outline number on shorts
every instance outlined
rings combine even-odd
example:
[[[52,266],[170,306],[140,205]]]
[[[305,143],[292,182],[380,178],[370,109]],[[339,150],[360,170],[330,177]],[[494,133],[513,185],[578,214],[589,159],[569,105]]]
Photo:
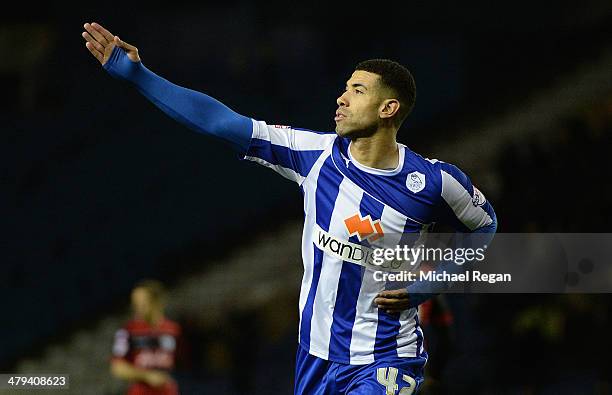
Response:
[[[398,389],[398,385],[396,382],[398,374],[398,368],[388,367],[390,368],[377,368],[377,380],[380,384],[384,386],[386,391],[386,395],[395,395],[395,393]],[[409,386],[402,388],[398,395],[412,395],[416,387],[416,381],[411,376],[403,374],[402,379],[404,382],[409,384]]]

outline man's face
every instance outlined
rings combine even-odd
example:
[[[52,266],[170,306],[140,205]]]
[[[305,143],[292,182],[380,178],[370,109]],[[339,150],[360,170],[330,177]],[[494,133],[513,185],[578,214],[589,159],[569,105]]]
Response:
[[[339,136],[346,137],[359,137],[368,136],[374,133],[377,129],[379,122],[379,108],[382,102],[381,95],[380,77],[376,74],[360,70],[355,71],[347,82],[345,91],[337,100],[338,107],[335,118],[336,126],[336,132]]]
[[[137,288],[132,291],[131,297],[131,301],[133,310],[135,315],[139,318],[147,320],[152,314],[155,308],[148,291],[144,288]]]

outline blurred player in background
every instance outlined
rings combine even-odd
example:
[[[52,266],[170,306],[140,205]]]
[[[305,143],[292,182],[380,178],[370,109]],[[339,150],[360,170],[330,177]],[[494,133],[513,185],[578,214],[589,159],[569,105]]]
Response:
[[[135,286],[131,294],[131,302],[134,318],[125,324],[123,328],[116,332],[113,347],[113,357],[111,361],[111,372],[116,377],[131,382],[127,395],[178,395],[178,386],[169,374],[175,366],[175,355],[178,338],[180,334],[180,325],[164,317],[165,297],[165,288],[159,281],[148,279],[140,282]]]
[[[382,238],[387,246],[399,245],[426,232],[434,222],[448,223],[461,232],[483,234],[490,239],[496,228],[496,218],[492,206],[458,167],[435,160],[425,159],[396,141],[398,130],[414,106],[416,91],[414,79],[406,68],[391,60],[373,59],[359,63],[347,83],[345,91],[337,98],[336,133],[325,133],[279,125],[274,126],[238,114],[208,95],[175,85],[153,73],[142,64],[137,48],[123,41],[98,24],[84,24],[86,47],[111,75],[132,84],[159,108],[178,121],[197,131],[229,142],[244,158],[266,166],[298,184],[303,192],[305,217],[302,248],[304,271],[299,304],[300,322],[295,381],[295,394],[365,394],[409,395],[415,393],[423,381],[423,370],[427,359],[416,307],[430,295],[407,283],[390,283],[374,279],[375,270],[364,256],[353,253]],[[296,75],[296,90],[309,88],[301,86]],[[211,171],[222,171],[211,163]]]

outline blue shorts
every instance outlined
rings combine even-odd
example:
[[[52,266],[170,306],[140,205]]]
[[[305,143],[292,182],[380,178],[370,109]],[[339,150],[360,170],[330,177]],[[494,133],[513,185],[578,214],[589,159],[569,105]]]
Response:
[[[300,346],[298,346],[296,361],[295,388],[294,395],[411,395],[416,394],[424,379],[423,374],[427,356],[412,358],[391,358],[364,365],[353,365],[338,363],[322,359],[310,354]]]

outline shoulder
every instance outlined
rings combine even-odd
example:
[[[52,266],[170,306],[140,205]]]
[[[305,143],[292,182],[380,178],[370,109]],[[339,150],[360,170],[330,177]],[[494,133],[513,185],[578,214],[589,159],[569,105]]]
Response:
[[[298,127],[280,126],[280,127],[289,128],[293,130],[294,131],[302,133],[311,133],[316,135],[323,136],[328,138],[331,137],[335,138],[337,135],[335,132],[331,131],[318,131],[310,129]],[[279,125],[275,126],[279,127]]]
[[[421,178],[434,190],[441,190],[441,170],[444,162],[434,159],[426,158],[404,146],[405,151],[404,166],[407,177],[407,184],[410,190],[410,183],[411,179],[417,184]]]
[[[403,145],[405,152],[405,164],[431,173],[440,171],[440,168],[443,162],[437,159],[432,159],[424,157],[422,155],[411,150],[407,147]]]
[[[456,180],[463,184],[463,183],[467,182],[467,175],[457,166],[453,164],[445,162],[440,162],[440,170],[444,177],[448,175],[452,177]]]
[[[132,332],[145,330],[148,328],[148,324],[145,321],[136,319],[132,319],[132,320],[127,321],[123,327],[125,330],[131,333]]]
[[[180,324],[172,320],[166,318],[162,321],[161,321],[159,326],[161,330],[162,331],[171,335],[176,336],[180,335],[181,331],[181,327]]]
[[[300,150],[320,150],[325,146],[332,143],[338,135],[334,132],[326,132],[291,126],[275,124],[269,124],[263,121],[253,119],[254,127],[253,138],[268,141],[274,144],[286,146]]]
[[[451,178],[462,184],[468,184],[469,180],[466,174],[456,165],[440,160],[427,158],[406,148],[406,160],[410,167],[411,166],[419,168],[426,174],[430,175],[433,181],[438,181],[441,187],[443,180]]]

